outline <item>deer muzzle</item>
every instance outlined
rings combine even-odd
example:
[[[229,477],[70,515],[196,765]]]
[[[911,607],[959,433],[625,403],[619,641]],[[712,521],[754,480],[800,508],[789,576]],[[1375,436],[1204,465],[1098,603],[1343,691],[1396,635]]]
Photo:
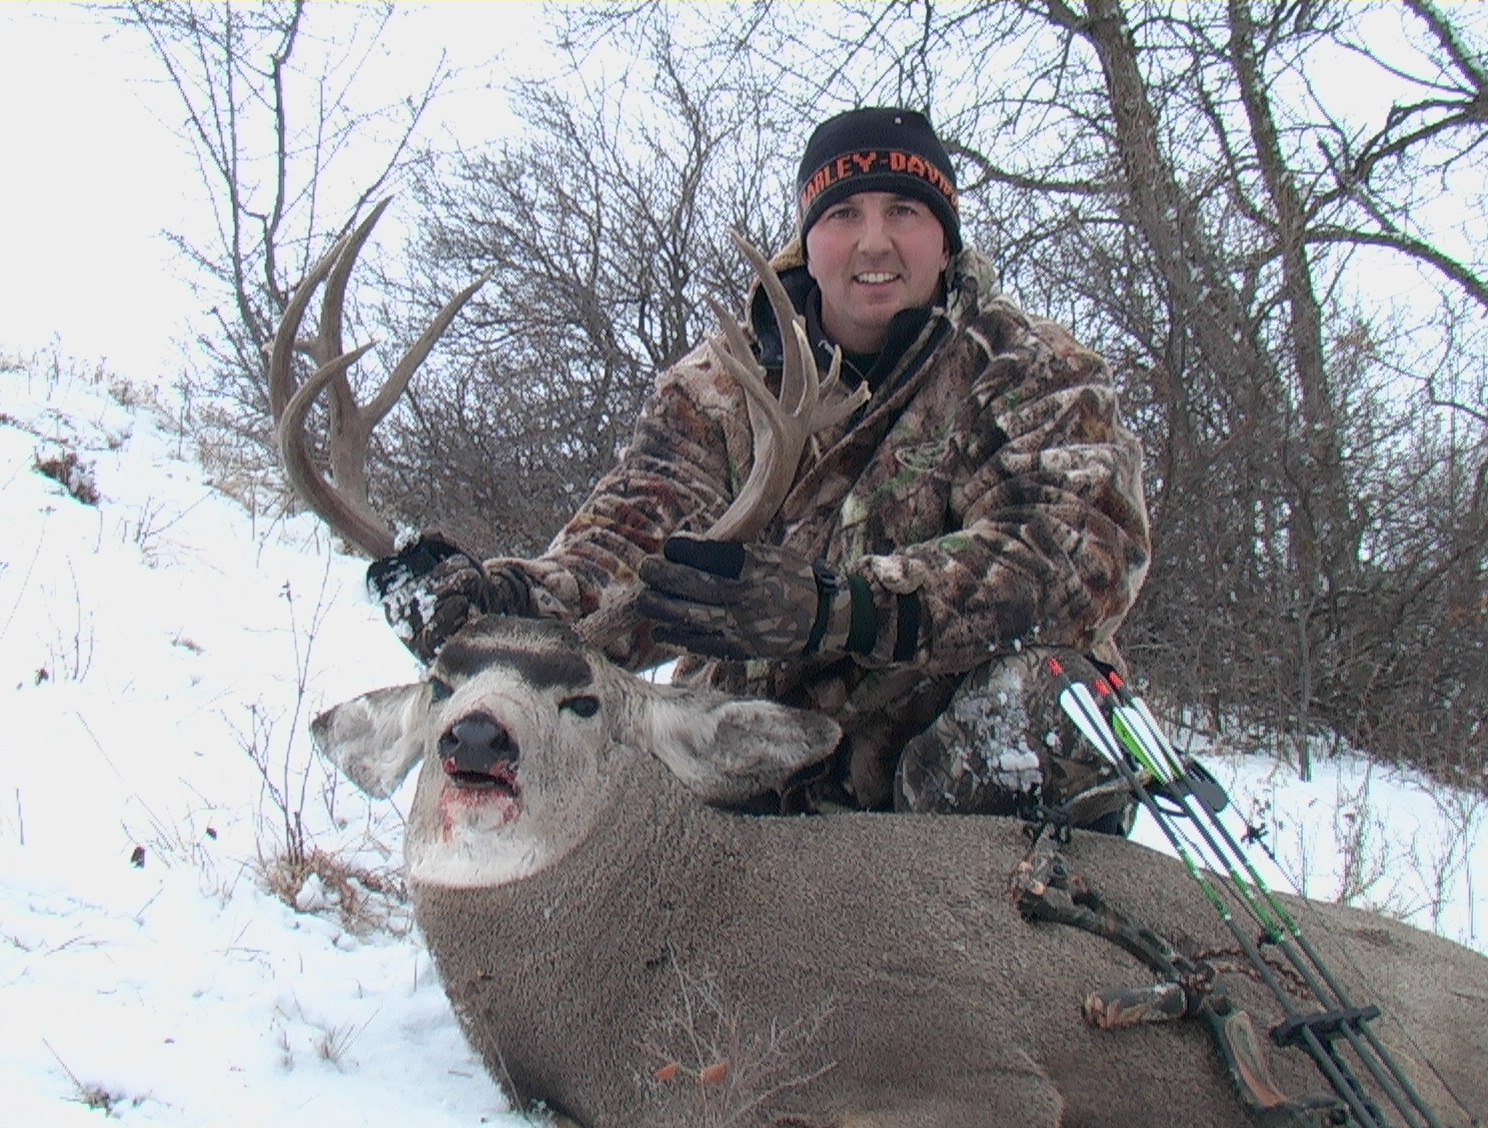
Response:
[[[439,738],[439,752],[442,767],[451,783],[463,789],[476,790],[498,789],[513,795],[517,793],[516,775],[519,751],[509,731],[493,717],[482,711],[463,717],[450,726]]]

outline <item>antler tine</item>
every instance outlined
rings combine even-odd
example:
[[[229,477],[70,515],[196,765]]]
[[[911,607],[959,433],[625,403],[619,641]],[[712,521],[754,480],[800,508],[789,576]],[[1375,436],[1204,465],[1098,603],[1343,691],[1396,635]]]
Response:
[[[285,410],[296,391],[293,379],[292,358],[297,348],[297,336],[307,308],[315,290],[331,271],[349,236],[343,236],[333,244],[331,249],[311,270],[296,289],[279,322],[269,349],[268,380],[268,395],[271,417],[277,427],[283,418]]]
[[[390,196],[380,201],[360,224],[340,237],[316,264],[297,288],[277,328],[270,352],[270,412],[277,424],[294,391],[290,359],[294,351],[304,352],[322,366],[342,354],[341,340],[345,291],[352,267],[371,232],[392,200]],[[304,316],[316,289],[323,281],[327,283],[315,336],[307,340],[298,337]]]
[[[395,538],[389,525],[371,509],[365,491],[355,494],[341,487],[340,478],[334,487],[313,463],[305,433],[308,412],[323,390],[373,346],[367,345],[353,350],[319,368],[296,392],[282,414],[278,432],[281,457],[288,478],[297,494],[311,510],[321,516],[333,529],[374,558],[386,556],[395,551]]]
[[[346,375],[352,364],[368,351],[370,344],[343,353],[342,332],[346,286],[360,251],[392,199],[384,198],[355,229],[338,240],[297,288],[277,329],[270,353],[269,398],[287,478],[301,499],[333,528],[374,558],[389,555],[396,547],[392,529],[370,506],[366,476],[366,457],[372,431],[401,397],[420,364],[470,297],[492,276],[489,270],[445,304],[365,408],[358,406]],[[305,428],[311,407],[329,387],[329,429],[330,481],[315,467]],[[314,291],[323,282],[327,283],[315,337],[299,339],[300,328]],[[293,387],[292,358],[295,351],[304,352],[317,362],[316,372],[298,390]]]
[[[842,355],[840,347],[834,348],[832,362],[826,375],[822,377],[815,362],[815,354],[806,332],[804,318],[796,312],[779,278],[763,254],[755,248],[736,230],[730,234],[758,274],[782,333],[782,346],[785,362],[780,400],[784,404],[796,404],[790,409],[793,414],[810,418],[812,433],[841,422],[869,400],[872,392],[862,384],[849,395],[843,387],[844,400],[831,407],[824,406],[826,399],[841,387],[840,378]]]
[[[787,417],[782,401],[769,391],[763,380],[763,370],[737,358],[750,356],[750,347],[742,329],[726,309],[716,300],[709,298],[708,303],[718,321],[723,339],[723,348],[719,345],[717,337],[710,339],[709,344],[715,356],[741,386],[752,406],[756,406],[778,424],[783,424]]]
[[[840,380],[843,356],[840,346],[835,346],[828,373],[815,382],[811,418],[813,433],[841,423],[871,399],[871,392],[866,384],[860,384],[849,394]],[[801,354],[812,359],[812,372],[819,373],[803,322],[799,317],[792,324]],[[840,389],[843,397],[834,403],[826,403],[827,396]]]
[[[816,373],[813,353],[808,344],[803,354],[791,327],[799,322],[804,326],[781,282],[765,255],[751,244],[738,230],[730,231],[731,239],[749,262],[764,289],[781,334],[784,364],[782,371],[780,401],[791,414],[800,414],[811,391],[807,386],[815,382],[806,378]]]
[[[730,507],[706,535],[717,540],[748,540],[758,535],[783,502],[794,478],[807,442],[814,433],[842,421],[869,400],[870,390],[863,384],[844,400],[824,405],[822,397],[840,387],[841,349],[836,350],[827,376],[821,377],[801,316],[796,314],[783,285],[765,257],[736,231],[731,235],[759,276],[781,330],[784,363],[779,398],[771,394],[763,382],[764,370],[754,362],[741,327],[719,304],[711,303],[723,331],[723,345],[716,337],[709,342],[718,359],[746,393],[754,436],[754,461],[749,475]]]
[[[469,299],[493,276],[495,268],[491,266],[477,279],[450,299],[437,313],[416,343],[412,346],[395,368],[382,388],[368,405],[364,414],[373,427],[388,413],[402,395],[420,365]]]

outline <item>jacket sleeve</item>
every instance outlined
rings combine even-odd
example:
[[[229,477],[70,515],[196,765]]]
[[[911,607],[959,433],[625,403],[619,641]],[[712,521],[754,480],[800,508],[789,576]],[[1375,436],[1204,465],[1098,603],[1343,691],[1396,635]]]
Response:
[[[1119,423],[1117,395],[1106,363],[1053,322],[1030,321],[1018,312],[995,334],[977,334],[983,342],[993,340],[967,406],[972,415],[952,459],[948,533],[890,554],[863,557],[851,566],[871,581],[884,629],[866,665],[886,665],[905,660],[929,674],[965,672],[982,663],[993,652],[1027,644],[1072,646],[1087,652],[1107,645],[1137,596],[1148,565],[1151,545],[1141,485],[1142,449],[1139,440]],[[902,621],[908,593],[916,593],[919,622],[913,641],[907,646]]]
[[[589,616],[638,582],[636,572],[644,557],[659,552],[665,539],[675,531],[705,527],[723,513],[735,489],[737,443],[748,442],[747,422],[741,432],[734,422],[748,417],[737,388],[703,345],[661,374],[642,410],[629,445],[541,556],[533,559],[498,559],[487,562],[518,567],[533,581],[538,613],[570,621]],[[631,668],[642,668],[667,655],[654,653],[648,623],[606,646],[609,657]]]

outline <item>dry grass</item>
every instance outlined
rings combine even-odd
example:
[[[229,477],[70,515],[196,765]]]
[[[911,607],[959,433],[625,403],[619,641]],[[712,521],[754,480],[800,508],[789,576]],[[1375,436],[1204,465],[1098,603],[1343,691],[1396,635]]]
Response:
[[[339,854],[314,846],[297,855],[287,852],[258,857],[258,871],[265,889],[297,912],[320,914],[334,913],[348,932],[361,937],[379,931],[404,936],[412,926],[407,891],[401,876],[395,870],[362,866]]]
[[[82,461],[78,454],[70,449],[62,449],[54,453],[45,453],[38,451],[34,457],[34,470],[59,483],[69,495],[82,504],[97,507],[101,496],[94,477],[94,465]]]
[[[101,1084],[82,1081],[60,1056],[47,1040],[43,1038],[42,1042],[67,1075],[74,1088],[75,1094],[71,1099],[93,1110],[101,1110],[106,1118],[114,1115],[115,1109],[123,1105],[139,1105],[145,1099],[141,1097],[130,1098]]]

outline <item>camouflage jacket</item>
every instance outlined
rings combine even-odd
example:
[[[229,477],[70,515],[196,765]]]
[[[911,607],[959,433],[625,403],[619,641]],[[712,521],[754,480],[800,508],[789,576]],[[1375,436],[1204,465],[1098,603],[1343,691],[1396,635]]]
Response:
[[[960,677],[998,653],[1033,642],[1110,652],[1113,634],[1137,596],[1150,557],[1139,440],[1118,421],[1117,395],[1106,363],[1057,324],[1028,317],[998,290],[987,258],[968,248],[948,268],[945,306],[936,309],[866,406],[834,432],[819,433],[804,457],[788,499],[762,538],[868,579],[881,624],[878,644],[868,656],[828,660],[732,663],[683,658],[677,677],[824,710],[889,754],[940,711]],[[743,392],[703,344],[660,375],[626,451],[540,558],[515,562],[535,581],[540,613],[571,619],[590,614],[635,579],[635,570],[673,531],[702,531],[722,514],[750,469],[751,439]],[[612,658],[635,669],[663,660],[644,625],[609,649]],[[792,244],[772,263],[794,295],[809,289],[799,248]],[[753,338],[766,346],[777,331],[766,304],[751,299]],[[907,599],[918,600],[919,636],[905,648],[897,621]]]

